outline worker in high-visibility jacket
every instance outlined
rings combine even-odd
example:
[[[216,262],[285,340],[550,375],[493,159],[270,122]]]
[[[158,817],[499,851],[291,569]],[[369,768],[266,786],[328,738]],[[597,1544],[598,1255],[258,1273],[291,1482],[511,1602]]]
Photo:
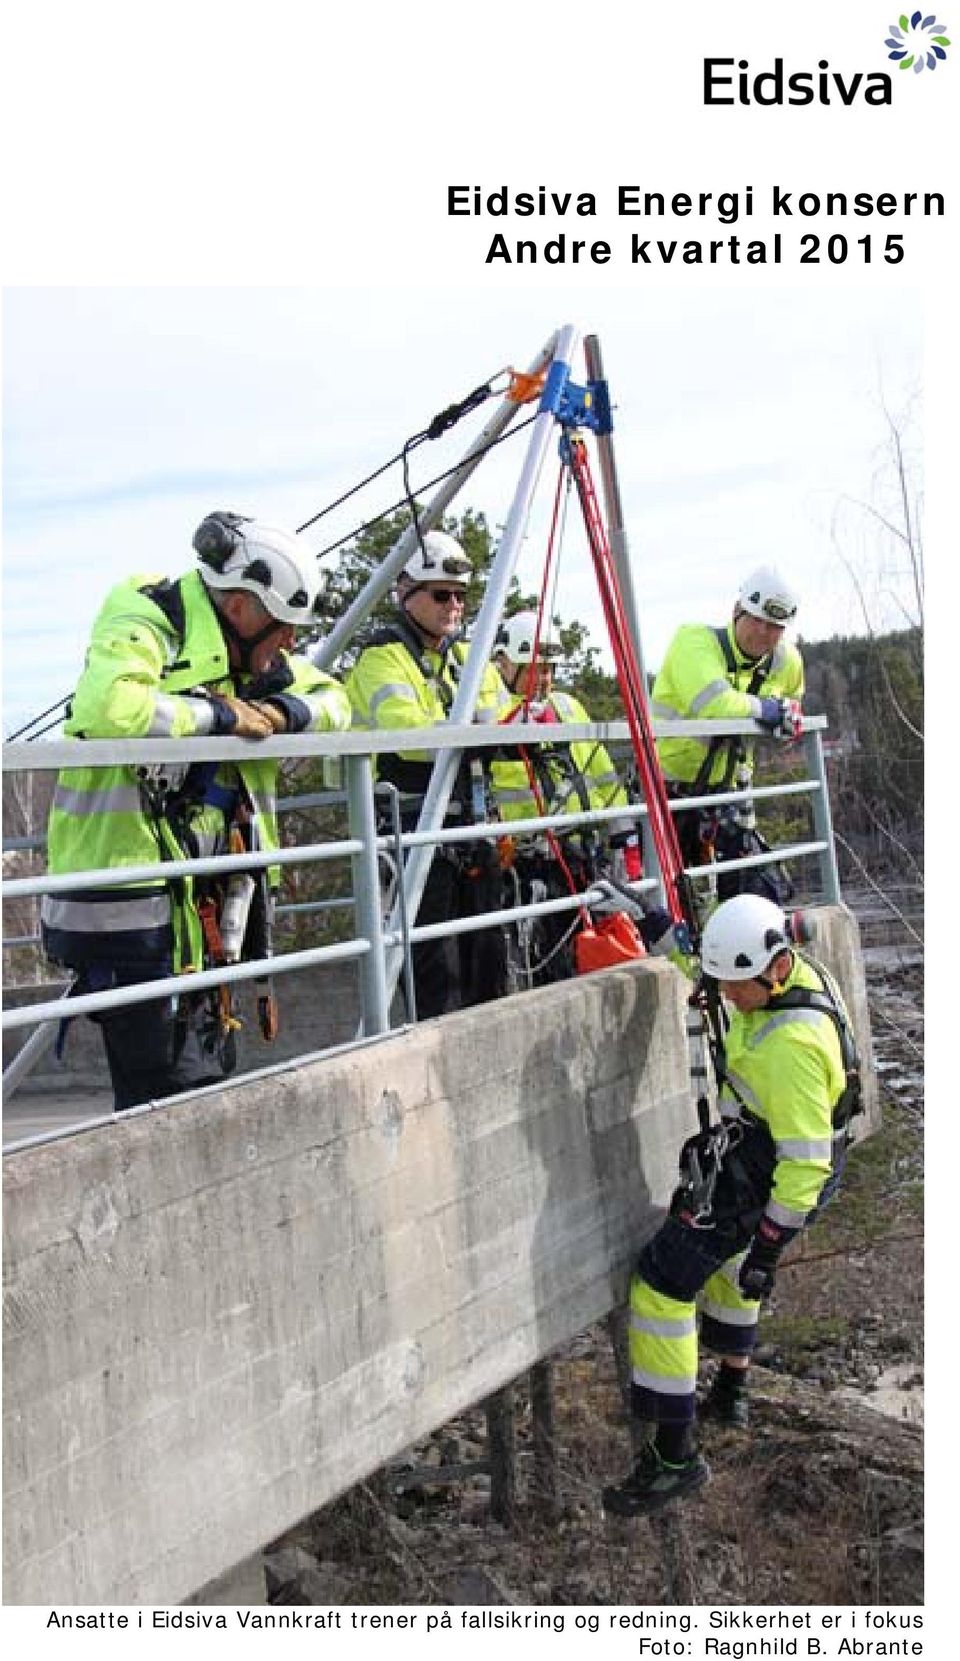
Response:
[[[802,734],[803,665],[799,649],[785,638],[785,629],[796,617],[798,602],[795,592],[775,568],[764,566],[751,573],[742,584],[729,625],[684,624],[674,633],[653,686],[650,707],[655,720],[754,720],[771,735],[794,743]],[[656,746],[669,795],[679,798],[748,789],[754,774],[754,749],[751,740],[739,735],[722,737],[659,737]],[[678,811],[675,820],[685,866],[733,859],[765,850],[750,802],[708,809]],[[739,892],[753,892],[785,904],[792,890],[781,868],[770,864],[720,876],[716,891],[721,901]]]
[[[827,973],[792,946],[781,909],[761,896],[740,895],[718,906],[706,924],[700,949],[703,973],[714,978],[732,1012],[722,1067],[722,1142],[709,1130],[685,1144],[670,1215],[641,1253],[630,1288],[629,1341],[634,1421],[655,1427],[626,1480],[603,1490],[604,1509],[623,1516],[641,1515],[699,1488],[710,1474],[697,1446],[698,1299],[701,1341],[723,1359],[703,1412],[739,1429],[747,1424],[747,1367],[755,1341],[761,1300],[770,1295],[782,1250],[813,1217],[838,1182],[848,1137],[844,1105],[852,1106],[838,1026],[823,1004],[842,1009],[839,992]],[[666,912],[646,917],[648,947],[669,951],[674,933]],[[718,1160],[711,1178],[711,1148]]]
[[[516,904],[569,896],[572,886],[582,891],[597,879],[606,860],[619,882],[636,881],[642,873],[636,820],[625,816],[569,832],[558,831],[552,842],[544,835],[522,836],[522,819],[628,807],[628,794],[605,746],[596,740],[530,745],[524,756],[510,751],[505,733],[505,754],[497,755],[490,764],[491,797],[501,819],[518,823],[508,865],[516,881]],[[494,642],[494,660],[510,698],[499,718],[503,724],[536,722],[548,729],[557,723],[590,725],[591,717],[582,702],[571,693],[553,687],[554,668],[563,654],[562,644],[541,631],[537,612],[522,611],[504,619]],[[575,973],[573,950],[554,949],[569,933],[577,913],[556,913],[540,917],[537,978],[540,984]],[[562,858],[570,880],[558,861]]]
[[[292,651],[297,628],[315,627],[323,578],[314,556],[289,533],[236,514],[216,513],[205,518],[193,538],[200,566],[176,579],[137,575],[111,588],[99,613],[63,732],[77,741],[78,763],[59,773],[48,822],[48,867],[54,875],[137,865],[155,867],[155,875],[124,885],[45,894],[40,917],[47,957],[75,973],[74,994],[123,987],[209,966],[225,888],[209,878],[164,878],[165,861],[221,854],[239,845],[269,850],[278,846],[276,815],[277,761],[251,755],[250,761],[154,766],[123,763],[99,768],[82,764],[82,740],[235,736],[257,743],[279,733],[346,729],[350,706],[343,686]],[[192,1001],[184,996],[175,1012],[171,999],[132,1003],[98,1015],[118,1111],[222,1077],[231,1046],[221,1047],[216,1033],[185,1018]],[[266,884],[276,886],[280,871],[272,868]],[[261,910],[270,904],[260,879]]]
[[[395,615],[373,632],[345,680],[355,727],[406,732],[447,721],[470,649],[463,635],[467,587],[473,566],[459,543],[445,531],[424,532],[397,581]],[[487,999],[498,981],[498,931],[487,930],[417,943],[412,950],[417,1016],[430,1017]],[[499,908],[499,876],[495,853],[488,841],[437,845],[415,920],[424,926]],[[413,747],[376,757],[377,779],[394,784],[399,793],[403,829],[415,829],[434,766],[432,753]],[[445,816],[445,825],[460,825],[488,817],[484,766],[463,762]],[[492,664],[485,665],[474,717],[477,722],[496,721],[508,697]]]

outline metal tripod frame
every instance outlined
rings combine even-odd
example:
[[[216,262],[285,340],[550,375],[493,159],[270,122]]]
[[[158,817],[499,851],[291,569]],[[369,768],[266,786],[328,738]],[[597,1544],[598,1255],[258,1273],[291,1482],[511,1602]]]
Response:
[[[547,382],[531,432],[523,465],[499,547],[489,570],[484,597],[471,634],[469,652],[448,718],[451,727],[472,723],[482,681],[505,606],[549,443],[558,425],[557,404],[569,383],[579,335],[574,325],[564,325],[548,342],[531,365],[531,376],[547,371]],[[417,545],[416,526],[409,526],[332,631],[310,655],[319,668],[329,668],[398,577]],[[638,660],[642,663],[634,589],[629,564],[609,421],[597,435],[601,474],[613,559]],[[489,423],[468,450],[460,466],[444,482],[419,517],[423,532],[437,524],[494,440],[504,433],[521,406],[506,397]],[[417,833],[430,834],[442,828],[462,754],[461,750],[438,752],[418,821]],[[428,843],[411,848],[406,859],[403,879],[408,920],[415,921],[435,849]],[[388,1002],[396,988],[403,962],[403,947],[389,943],[385,963]],[[584,342],[587,371],[592,381],[603,379],[598,337],[589,335]],[[395,937],[401,932],[400,905],[395,903],[385,927]]]

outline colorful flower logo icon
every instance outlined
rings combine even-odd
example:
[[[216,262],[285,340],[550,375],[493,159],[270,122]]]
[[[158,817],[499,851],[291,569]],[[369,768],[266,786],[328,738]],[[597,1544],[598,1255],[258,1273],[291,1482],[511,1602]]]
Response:
[[[888,58],[898,62],[901,70],[913,69],[917,74],[925,68],[936,69],[938,61],[946,59],[946,49],[951,43],[934,14],[925,16],[918,10],[909,17],[905,14],[900,17],[898,25],[892,25],[885,44],[889,49]]]

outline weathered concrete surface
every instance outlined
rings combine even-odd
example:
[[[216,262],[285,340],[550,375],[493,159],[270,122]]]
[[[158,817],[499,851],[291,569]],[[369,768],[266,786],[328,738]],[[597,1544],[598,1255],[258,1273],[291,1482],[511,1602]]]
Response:
[[[676,1146],[692,1126],[684,1032],[684,983],[669,966],[647,962],[445,1018],[363,1049],[286,1068],[8,1156],[4,1162],[4,1596],[7,1603],[150,1603],[182,1600],[469,1403],[480,1399],[597,1318],[622,1296],[630,1262],[674,1184]],[[822,916],[820,949],[842,979],[861,1018],[865,1008],[854,921],[841,912]]]

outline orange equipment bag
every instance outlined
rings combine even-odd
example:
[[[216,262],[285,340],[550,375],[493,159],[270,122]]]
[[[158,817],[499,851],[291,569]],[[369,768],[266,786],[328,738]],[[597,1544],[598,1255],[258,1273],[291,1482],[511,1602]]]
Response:
[[[577,972],[583,974],[633,961],[646,955],[642,941],[632,919],[625,912],[619,912],[594,920],[590,926],[584,926],[576,935],[574,941],[574,955]]]

